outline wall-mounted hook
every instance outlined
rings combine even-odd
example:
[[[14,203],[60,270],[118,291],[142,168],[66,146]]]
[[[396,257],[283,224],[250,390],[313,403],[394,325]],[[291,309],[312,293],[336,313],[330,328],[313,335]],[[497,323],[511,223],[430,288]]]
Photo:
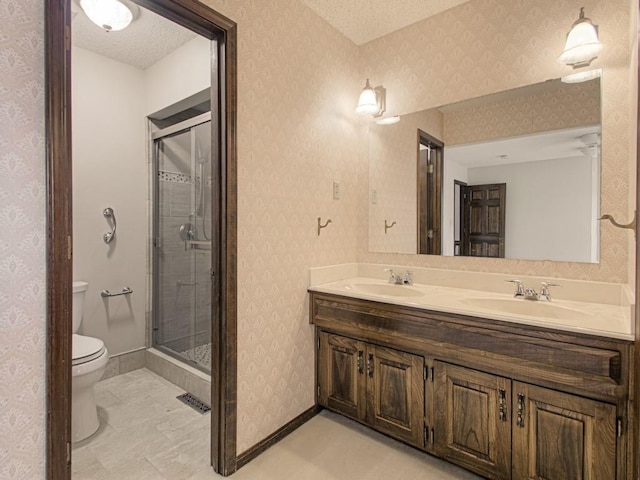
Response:
[[[386,218],[384,222],[385,232],[385,236],[387,233],[388,229],[389,229],[396,225],[396,221],[394,221],[390,224],[388,224]]]
[[[633,230],[635,236],[637,217],[637,211],[634,211],[633,219],[630,223],[626,224],[621,224],[616,221],[611,215],[607,214],[602,215],[598,220],[609,220],[614,227],[625,229],[629,229]]]
[[[111,207],[106,207],[103,212],[103,216],[107,219],[112,219],[113,227],[111,231],[103,235],[103,239],[106,244],[108,244],[112,241],[115,236],[116,230],[116,219],[114,211]]]
[[[317,220],[317,235],[320,236],[320,233],[321,229],[325,228],[331,223],[332,223],[331,219],[327,219],[327,220],[324,225],[321,222],[321,217],[318,217]]]

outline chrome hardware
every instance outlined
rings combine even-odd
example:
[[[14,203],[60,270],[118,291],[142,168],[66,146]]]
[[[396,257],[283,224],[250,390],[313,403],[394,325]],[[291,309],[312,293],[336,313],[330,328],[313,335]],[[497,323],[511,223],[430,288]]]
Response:
[[[361,351],[358,351],[357,365],[358,373],[361,374],[364,372],[363,357],[363,351],[359,350]]]
[[[431,432],[431,443],[434,444],[435,444],[435,435],[434,430],[432,427],[430,434]]]
[[[538,300],[538,295],[536,291],[532,288],[525,288],[524,293],[524,299],[529,300]]]
[[[413,281],[412,276],[413,272],[408,270],[407,270],[402,281],[403,284],[406,285],[413,285]]]
[[[101,291],[101,295],[103,298],[124,295],[132,294],[133,290],[129,287],[125,287],[118,293],[112,293],[108,290],[105,290],[107,289]]]
[[[541,289],[538,295],[538,300],[545,301],[550,301],[551,299],[550,294],[549,287],[557,287],[562,285],[560,285],[555,283],[545,282],[541,282]]]
[[[500,388],[502,389],[499,389],[499,417],[500,421],[505,422],[507,421],[507,410],[506,397],[506,393],[505,389]]]
[[[525,423],[525,397],[523,393],[518,393],[517,398],[517,426],[524,429]]]
[[[514,294],[514,297],[524,297],[525,295],[524,289],[521,281],[519,280],[514,279],[512,280],[505,280],[506,283],[514,283],[516,286]]]
[[[388,230],[394,226],[396,225],[396,221],[393,221],[390,225],[388,224],[386,218],[384,221],[385,235],[386,235]]]
[[[402,283],[403,285],[403,277],[394,273],[393,269],[387,268],[389,269],[384,269],[384,271],[388,271],[390,274],[390,276],[388,280],[388,283],[401,285]]]
[[[374,369],[373,362],[373,354],[369,354],[368,356],[367,367],[368,376],[371,378],[373,378]]]
[[[198,284],[198,282],[185,282],[181,280],[179,280],[175,283],[178,287],[187,286],[194,286]]]
[[[325,228],[331,223],[332,223],[331,219],[327,219],[327,220],[324,224],[324,226],[321,222],[321,217],[318,217],[317,220],[317,235],[320,236],[320,233],[321,229]]]
[[[108,219],[112,219],[113,226],[111,231],[103,235],[103,239],[106,244],[108,244],[114,239],[116,232],[116,219],[114,211],[111,207],[108,207],[103,210],[103,216]]]

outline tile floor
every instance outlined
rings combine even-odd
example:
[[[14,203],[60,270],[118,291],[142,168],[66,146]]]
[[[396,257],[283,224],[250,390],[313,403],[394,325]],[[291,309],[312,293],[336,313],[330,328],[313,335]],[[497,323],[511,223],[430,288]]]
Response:
[[[175,398],[182,390],[146,369],[141,369],[99,382],[95,388],[101,423],[99,431],[92,437],[73,446],[73,480],[189,480],[220,479],[209,466],[209,429],[210,415],[201,415]],[[473,480],[479,477],[388,438],[338,415],[324,411],[310,421],[231,476],[231,480],[383,480],[409,479],[416,480]]]

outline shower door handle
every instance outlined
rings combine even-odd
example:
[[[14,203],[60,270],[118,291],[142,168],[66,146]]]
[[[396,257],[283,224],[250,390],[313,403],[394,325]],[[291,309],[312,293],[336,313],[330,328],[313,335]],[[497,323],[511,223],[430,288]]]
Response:
[[[103,235],[103,239],[105,244],[109,244],[114,238],[116,233],[116,219],[114,211],[111,207],[106,207],[103,212],[103,216],[108,219],[111,218],[113,223],[113,227],[111,231]]]

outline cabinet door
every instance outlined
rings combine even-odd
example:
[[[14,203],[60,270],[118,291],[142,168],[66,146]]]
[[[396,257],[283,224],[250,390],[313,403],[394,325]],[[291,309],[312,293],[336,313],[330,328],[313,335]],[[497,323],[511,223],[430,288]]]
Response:
[[[491,479],[508,479],[511,475],[511,418],[509,410],[510,404],[511,380],[440,362],[435,362],[435,397],[434,401],[435,415],[434,449],[437,455]]]
[[[319,393],[318,403],[333,410],[353,418],[361,420],[365,419],[366,405],[366,382],[364,373],[365,353],[364,343],[349,338],[331,334],[324,332],[320,332],[320,344],[318,369]]]
[[[424,447],[423,433],[425,410],[423,373],[424,367],[424,358],[419,356],[379,346],[367,345],[367,422],[378,430],[419,447]]]
[[[600,480],[616,478],[616,408],[612,405],[514,381],[513,389],[513,480],[535,480],[542,479],[565,480]]]

